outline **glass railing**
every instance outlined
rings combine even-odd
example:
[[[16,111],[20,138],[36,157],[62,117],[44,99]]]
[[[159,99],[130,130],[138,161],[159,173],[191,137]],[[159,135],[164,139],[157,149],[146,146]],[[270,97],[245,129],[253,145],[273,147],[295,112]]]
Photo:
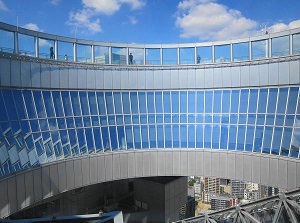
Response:
[[[266,34],[259,36],[238,40],[232,40],[216,42],[175,44],[127,44],[91,41],[53,35],[29,30],[0,22],[0,52],[13,53],[34,57],[63,61],[83,63],[91,63],[107,65],[160,66],[160,65],[169,66],[192,65],[218,63],[225,63],[258,60],[275,57],[282,57],[296,55],[300,55],[300,28],[290,30],[276,33]]]

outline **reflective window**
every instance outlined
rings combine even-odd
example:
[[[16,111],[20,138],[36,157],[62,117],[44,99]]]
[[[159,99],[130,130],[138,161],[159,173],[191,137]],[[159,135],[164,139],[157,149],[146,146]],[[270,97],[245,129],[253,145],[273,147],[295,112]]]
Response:
[[[177,64],[177,48],[163,48],[162,51],[163,54],[162,59],[162,64],[167,65]]]
[[[58,41],[58,60],[73,61],[74,61],[73,44],[73,43]]]
[[[186,113],[187,111],[187,92],[185,91],[180,91],[180,112],[182,113]]]
[[[243,43],[241,43],[233,44],[233,60],[236,61],[240,61],[249,60],[249,43],[247,42]]]
[[[211,138],[212,134],[211,136],[212,132],[212,125],[204,125],[204,148],[211,148],[211,142],[212,142]]]
[[[201,125],[196,125],[196,148],[203,148],[203,126]]]
[[[256,89],[250,89],[249,104],[248,112],[251,113],[256,113],[257,107],[257,106],[258,90]]]
[[[88,101],[90,109],[90,114],[93,115],[98,115],[97,108],[96,97],[94,92],[88,92]]]
[[[50,40],[41,38],[39,38],[39,57],[42,58],[55,59],[55,58],[54,40]]]
[[[231,95],[231,110],[230,108],[231,113],[238,113],[239,101],[239,90],[232,90]]]
[[[149,148],[149,144],[148,133],[148,126],[144,125],[142,125],[141,128],[142,146],[142,148]]]
[[[296,54],[300,54],[300,33],[296,34],[294,34],[293,37],[293,52],[294,56]]]
[[[282,133],[283,129],[279,127],[275,127],[274,129],[274,133],[272,145],[272,149],[271,153],[274,154],[279,155],[280,147],[281,140],[282,136]]]
[[[223,125],[221,126],[220,141],[220,149],[227,149],[228,136],[228,132],[229,126],[225,125]]]
[[[247,128],[246,138],[245,143],[245,150],[251,152],[253,147],[254,130],[254,126],[252,126],[248,125]]]
[[[273,126],[274,125],[275,115],[268,115],[270,114],[266,115],[266,125],[272,125]]]
[[[4,102],[3,104],[2,98],[0,93],[0,103],[2,107],[3,105],[2,109],[1,109],[4,114],[2,115],[5,116],[0,118],[3,120],[13,120],[18,120],[17,112],[15,106],[14,106],[15,104],[13,98],[12,92],[9,90],[2,90],[2,94]],[[45,114],[42,109],[40,116],[46,115]],[[41,98],[41,96],[34,100],[38,100],[38,102],[40,102]],[[6,114],[5,108],[4,110],[4,104],[8,113]],[[7,119],[7,114],[9,118]],[[39,94],[38,92],[37,95]],[[39,105],[41,104],[37,104]]]
[[[260,89],[259,94],[258,108],[257,112],[260,113],[265,113],[266,111],[267,99],[268,93],[268,89]]]
[[[69,92],[63,92],[65,91],[61,92],[62,102],[64,103],[62,103],[64,107],[64,109],[66,116],[71,116],[73,115],[71,103],[69,95]],[[59,102],[60,104],[60,101],[56,99],[58,104]],[[55,97],[53,97],[54,99],[55,101]]]
[[[127,61],[126,48],[117,47],[113,47],[111,48],[112,54],[112,64],[127,64],[126,59]]]
[[[247,89],[242,89],[240,95],[239,110],[240,113],[247,113],[248,104],[248,100],[249,90]]]
[[[219,46],[215,46],[215,61],[216,63],[221,62],[229,62],[231,60],[230,57],[230,45],[217,45]]]
[[[254,114],[249,114],[248,117],[247,124],[255,124],[256,119],[256,115]]]
[[[120,92],[113,92],[114,101],[115,111],[116,114],[120,114],[124,113],[122,111],[121,94]]]
[[[262,153],[268,153],[269,155],[270,151],[272,138],[273,131],[273,128],[268,126],[266,126],[264,131],[263,146]]]
[[[284,130],[282,140],[281,151],[281,155],[286,156],[288,156],[291,143],[292,129],[293,128],[284,128]]]
[[[156,112],[154,110],[154,92],[147,92],[147,107],[148,113],[152,113]]]
[[[195,55],[195,48],[189,47],[191,48],[182,48],[178,49],[180,50],[180,64],[194,64],[195,62],[195,57],[194,59]]]
[[[79,92],[80,102],[81,103],[82,115],[90,115],[89,110],[88,101],[86,92]]]
[[[214,92],[213,107],[213,112],[216,113],[221,113],[221,91],[219,90],[215,91]]]
[[[253,152],[259,152],[260,154],[262,145],[263,133],[263,126],[257,126],[255,130],[255,136],[254,143]]]
[[[165,141],[165,147],[168,148],[172,148],[172,126],[170,125],[164,125]]]
[[[289,36],[285,36],[281,37],[273,38],[271,39],[272,43],[272,57],[284,56],[289,55]]]
[[[125,136],[124,126],[119,126],[117,127],[117,131],[118,139],[119,149],[126,149],[126,145]]]
[[[245,138],[246,132],[246,127],[243,125],[239,125],[238,128],[237,143],[237,150],[244,151]]]
[[[172,133],[173,139],[173,146],[174,148],[178,148],[180,147],[179,138],[180,140],[179,129],[179,125],[172,125],[172,131],[173,135]]]
[[[49,91],[44,91],[42,92],[43,96],[44,102],[47,115],[47,117],[53,117],[55,116],[54,111],[53,102],[52,104],[52,99],[51,95]]]
[[[155,92],[155,107],[156,113],[163,113],[163,105],[162,96],[162,92]]]
[[[212,47],[210,46],[207,46],[203,47],[197,47],[197,58],[196,60],[197,64],[211,63],[213,62],[212,57]]]
[[[69,93],[71,94],[70,95],[72,104],[73,111],[75,116],[81,116],[81,112],[79,100],[78,92],[73,91]]]
[[[136,114],[139,113],[138,108],[138,103],[137,92],[130,92],[130,98],[131,102],[130,100],[131,104],[131,110],[132,114]]]
[[[13,92],[13,96],[15,101],[15,104],[19,119],[22,119],[26,118],[25,108],[24,105],[22,96],[22,92],[20,91],[14,90],[16,91],[11,91]],[[2,109],[0,109],[1,111],[5,111]],[[0,119],[2,118],[0,114]],[[1,98],[0,96],[0,100],[2,100]]]
[[[277,106],[277,113],[279,113],[284,114],[286,109],[286,105],[288,93],[288,88],[280,88],[279,91]]]
[[[220,126],[218,125],[214,125],[212,129],[213,130],[212,137],[212,147],[213,149],[217,149],[221,146],[219,146],[220,142]]]
[[[164,109],[164,113],[171,113],[171,97],[170,95],[172,94],[168,91],[164,91],[163,94],[163,101]]]
[[[236,144],[237,130],[237,126],[233,125],[231,125],[229,129],[230,129],[229,134],[228,149],[231,150],[235,150]]]
[[[172,113],[179,113],[179,92],[177,91],[173,91],[171,92],[172,108]]]
[[[94,46],[94,62],[98,64],[109,64],[109,47],[99,46]]]
[[[278,89],[276,88],[273,88],[269,89],[268,103],[267,112],[268,113],[275,113],[276,109],[277,99],[277,95]]]
[[[122,92],[122,96],[123,110],[124,114],[130,114],[130,103],[129,96],[129,92]]]
[[[276,115],[276,119],[275,124],[277,126],[283,126],[284,120],[284,115]]]
[[[110,142],[109,140],[109,136],[108,127],[101,127],[102,137],[103,145],[104,147],[104,151],[111,150]],[[131,149],[133,144],[131,143],[133,142],[132,139],[132,137],[130,142],[131,147],[130,147]],[[131,138],[132,136],[132,131],[131,133]],[[130,128],[131,130],[131,127]]]
[[[39,118],[43,118],[46,117],[45,108],[44,109],[44,104],[41,93],[40,91],[33,91],[33,97],[35,102],[35,106],[37,111],[37,114]]]
[[[14,51],[14,33],[9,31],[4,30],[0,30],[0,51],[3,52],[13,53]]]
[[[92,61],[92,57],[91,59],[92,54],[91,49],[92,49],[90,45],[76,44],[77,49],[76,51],[77,57],[76,61],[79,62],[86,62],[91,63]]]
[[[164,148],[164,138],[163,125],[157,125],[157,144],[158,148]]]
[[[161,61],[160,63],[160,49],[153,49],[149,48],[151,49],[146,49],[146,65],[160,65]]]
[[[188,125],[188,148],[195,148],[195,125]]]
[[[230,90],[223,90],[222,99],[222,113],[229,113],[230,103]]]
[[[197,97],[196,101],[197,99],[196,104],[196,112],[199,113],[203,113],[204,111],[204,92],[202,91],[198,91],[196,97]]]
[[[268,47],[267,40],[258,40],[260,41],[255,41],[251,43],[252,45],[252,59],[255,59],[266,58],[268,54]]]
[[[191,113],[195,113],[196,97],[195,91],[189,91],[188,94],[188,112]]]
[[[138,92],[139,110],[140,113],[147,113],[147,109],[146,98],[146,93],[144,92]]]
[[[18,40],[19,54],[30,56],[35,56],[34,37],[26,35],[20,34],[18,34]]]
[[[31,93],[31,91],[26,91],[28,90],[24,91],[23,90],[24,100],[26,105],[28,117],[31,119],[34,118],[36,118],[36,115],[34,107],[33,99]]]
[[[156,130],[155,125],[149,125],[149,134],[150,148],[157,148],[156,145]]]
[[[296,107],[298,95],[298,89],[300,88],[296,87],[291,87],[289,93],[289,97],[287,107],[286,113],[289,114],[295,114]]]
[[[213,91],[205,91],[205,113],[212,113],[212,107],[213,95]]]
[[[131,64],[142,65],[144,64],[144,49],[133,48],[129,48],[129,55],[132,55],[130,56],[129,57],[129,62],[127,63]]]
[[[181,148],[187,148],[187,125],[180,125],[180,136],[181,144]]]
[[[135,125],[134,127],[133,125],[134,136],[134,140],[135,144],[134,145],[136,149],[140,149],[142,145],[141,144],[141,140],[140,127],[139,125]],[[113,139],[112,137],[111,139]]]

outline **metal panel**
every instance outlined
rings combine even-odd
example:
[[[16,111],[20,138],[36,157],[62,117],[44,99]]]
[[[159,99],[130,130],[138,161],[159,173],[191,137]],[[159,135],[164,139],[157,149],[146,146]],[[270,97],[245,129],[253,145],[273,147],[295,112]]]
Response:
[[[157,158],[157,152],[151,152],[150,155],[150,171],[151,169],[150,174],[152,176],[157,176],[157,161],[158,163]]]
[[[179,81],[179,85],[181,89],[185,89],[189,87],[188,83],[187,79],[188,81],[187,72],[189,71],[185,70],[179,70],[178,73]]]
[[[17,206],[17,193],[16,178],[14,177],[10,178],[9,178],[7,182],[8,182],[8,193],[9,209],[9,213],[13,213],[13,212],[17,211],[18,207]]]
[[[73,68],[70,68],[69,71],[69,87],[72,88],[77,88],[78,84],[78,76],[77,69]],[[52,73],[51,74],[52,76]]]
[[[236,165],[235,167],[236,171],[235,178],[237,179],[241,179],[242,181],[243,177],[243,155],[239,154],[236,154]]]
[[[190,88],[194,88],[198,87],[196,85],[196,75],[195,77],[196,73],[196,70],[194,69],[189,69],[187,70],[188,74],[188,80],[187,84],[188,82],[188,87]]]
[[[120,155],[118,154],[114,154],[112,155],[113,157],[113,178],[114,180],[119,179],[120,179]]]
[[[279,65],[279,85],[281,85],[288,84],[289,82],[289,63],[287,62],[280,62]]]
[[[143,175],[143,153],[139,152],[135,153],[135,171],[136,175],[134,176],[138,177],[142,177]]]
[[[112,80],[112,71],[110,70],[104,70],[103,73],[104,73],[103,78],[104,76],[103,80],[104,86],[103,85],[104,89],[113,89]]]
[[[274,185],[278,185],[278,159],[272,159],[271,157],[270,162],[270,166],[269,164],[270,169],[269,182],[269,184]]]
[[[154,76],[153,82],[154,80],[153,84],[154,82],[153,88],[156,89],[162,89],[163,84],[162,71],[156,71],[158,70],[154,71],[154,73],[153,78]]]
[[[296,184],[297,188],[299,188],[300,186],[300,162],[297,162],[297,171],[296,169],[297,176],[296,174],[297,178],[296,181],[297,179]]]
[[[17,199],[18,209],[24,208],[26,206],[25,199],[26,195],[25,197],[25,186],[24,188],[25,182],[25,176],[24,174],[20,174],[16,176],[17,189],[16,193],[17,191]]]
[[[32,87],[40,87],[41,85],[41,76],[40,63],[35,63],[31,62],[31,73],[32,83]]]
[[[179,78],[179,74],[178,70],[173,70],[169,71],[171,72],[170,76],[171,80],[170,79],[171,83],[171,88],[178,88],[180,87]]]
[[[76,159],[78,160],[74,160],[74,176],[75,188],[83,187],[82,186],[83,182],[82,181],[82,168],[81,159]]]
[[[279,160],[278,169],[278,187],[281,188],[287,188],[288,173],[287,172],[288,165],[286,164],[289,163],[285,160]]]
[[[0,198],[1,196],[0,203],[0,218],[9,214],[9,209],[8,192],[8,180],[2,180],[0,183]]]
[[[235,155],[236,154],[230,153],[229,153],[227,157],[228,162],[227,163],[227,173],[228,173],[227,177],[230,179],[235,179],[235,174],[236,176],[235,170],[236,172],[236,168],[235,165],[236,167],[235,160],[236,162]]]
[[[121,72],[118,70],[113,70],[112,73],[112,77],[113,83],[112,81],[113,85],[113,89],[121,89]]]
[[[223,83],[222,74],[222,68],[215,68],[213,69],[214,77],[214,87],[217,88],[221,88]]]
[[[56,66],[51,66],[51,87],[54,88],[59,88],[60,86],[60,75],[59,68]]]
[[[269,66],[269,85],[278,85],[279,81],[279,74],[278,63],[270,63]]]
[[[129,89],[130,87],[129,78],[129,74],[127,70],[122,70],[121,72],[120,70],[121,80],[121,89]]]
[[[66,171],[67,185],[67,189],[70,190],[74,188],[75,179],[74,178],[74,166],[73,161],[66,161]]]
[[[240,87],[240,81],[241,71],[239,66],[235,67],[232,67],[231,70],[231,86],[234,87]]]
[[[211,68],[207,69],[205,69],[205,88],[213,88],[213,69]]]
[[[103,70],[95,70],[95,75],[96,85],[96,89],[103,89],[103,85],[104,81],[103,78],[104,80],[103,74]]]
[[[297,175],[296,162],[289,161],[288,164],[288,169],[287,184],[288,184],[287,186],[288,190],[296,189],[297,188],[296,183],[297,185]]]
[[[150,174],[150,156],[149,152],[143,152],[143,176],[149,176]]]
[[[97,168],[98,174],[98,182],[105,182],[105,165],[104,156],[99,156],[98,159],[97,166],[98,170]]]
[[[249,79],[250,81],[249,86],[259,86],[259,74],[258,65],[253,65],[251,66],[250,67],[250,76],[249,74],[250,79]]]
[[[121,169],[120,172],[120,176],[122,179],[127,178],[128,178],[128,154],[126,153],[122,153],[124,154],[120,154],[120,165]]]
[[[23,87],[31,87],[31,71],[30,64],[31,66],[30,62],[25,61],[21,61],[21,82]],[[13,78],[11,81],[13,82]]]
[[[203,150],[198,150],[195,152],[196,160],[196,173],[195,175],[199,176],[203,176],[204,174],[204,170],[203,163],[204,165],[203,158]]]
[[[163,89],[170,89],[171,87],[171,70],[165,70],[161,71],[163,72],[162,76],[163,80]]]
[[[42,182],[41,169],[36,169],[33,174],[34,180],[33,178],[34,182],[33,184],[34,190],[34,194],[35,202],[36,202],[42,199]]]
[[[260,165],[260,157],[256,156],[252,156],[252,180],[250,181],[257,182],[261,182],[260,179],[261,166]]]
[[[173,151],[173,158],[172,156],[173,162],[172,160],[173,164],[173,175],[179,175],[181,174],[180,169],[180,164],[181,152],[179,151]]]
[[[145,71],[146,81],[146,89],[153,89],[154,83],[153,70],[147,70]]]
[[[96,83],[95,70],[93,69],[87,69],[87,76],[86,83],[87,89],[95,89]]]
[[[165,170],[165,154],[166,156],[165,152],[160,151],[156,154],[158,154],[158,166],[157,164],[158,168],[158,176],[162,176],[165,175],[166,171]]]
[[[11,75],[10,81],[11,81],[10,85],[13,86],[21,86],[21,73],[20,69],[21,65],[20,61],[15,60],[11,60],[11,73],[8,75]]]
[[[166,175],[170,176],[173,175],[173,152],[171,151],[167,151],[165,152],[166,154],[165,160],[166,166],[165,164],[166,171]]]
[[[249,153],[249,155],[244,155],[243,158],[243,180],[249,182],[253,181],[252,180],[252,176],[251,172],[252,168],[252,158]]]
[[[42,172],[42,185],[43,199],[47,198],[47,197],[51,196],[51,189],[50,174],[50,170],[49,166],[44,166],[44,168],[43,166],[41,170]]]
[[[34,193],[33,176],[33,171],[30,171],[25,173],[25,194],[26,196],[25,201],[25,205],[27,206],[34,202],[35,198],[34,200]]]
[[[231,68],[229,67],[224,67],[226,68],[222,68],[222,86],[225,87],[231,87],[232,83],[231,85]]]
[[[0,58],[0,82],[1,86],[10,86],[11,82],[10,84],[10,79],[12,74],[11,73],[11,66],[10,61],[12,60],[4,58]]]
[[[50,66],[48,64],[44,64],[42,63],[40,67],[41,77],[41,87],[50,88],[51,84],[51,73]]]
[[[138,84],[138,75],[137,70],[129,70],[129,81],[130,89],[137,89],[138,87],[137,82]],[[157,86],[161,86],[162,83],[160,81],[160,85]],[[161,78],[162,80],[162,77]]]
[[[82,159],[82,177],[83,185],[90,185],[90,158],[86,158]]]
[[[59,188],[58,179],[58,168],[57,164],[54,164],[50,166],[50,174],[51,190],[51,194],[54,195],[58,194],[58,186]]]
[[[60,67],[59,70],[59,75],[60,81],[59,79],[60,88],[69,88],[69,70],[68,68]]]
[[[249,75],[250,76],[249,74],[250,70],[249,66],[241,66],[241,78],[240,83],[242,87],[245,86],[249,86],[249,77],[250,79]]]
[[[204,151],[203,157],[204,163],[204,176],[212,176],[211,169],[212,169],[211,166],[212,165],[211,158],[211,152],[209,151]]]
[[[181,151],[180,164],[181,169],[180,172],[182,176],[188,176],[188,164],[189,166],[188,160],[188,156],[187,151]]]
[[[212,172],[212,176],[217,177],[219,176],[219,170],[220,166],[219,157],[219,153],[217,152],[212,152],[211,155],[211,160],[212,164],[211,165],[212,169],[211,174]]]
[[[105,180],[108,181],[112,180],[113,178],[113,174],[112,167],[113,169],[112,162],[112,157],[113,156],[109,155],[104,157],[105,159]]]
[[[67,184],[66,167],[66,162],[62,162],[58,164],[58,174],[59,188],[58,188],[60,193],[61,193],[67,190]]]
[[[290,82],[288,83],[293,84],[299,84],[300,82],[300,70],[299,65],[300,67],[300,61],[298,60],[294,61],[290,61],[289,63],[290,67],[290,80],[289,78]]]
[[[219,168],[219,176],[224,176],[225,178],[228,174],[227,171],[228,173],[227,168],[227,154],[222,152],[222,153],[219,154],[219,163],[220,161]]]
[[[146,89],[146,75],[144,70],[139,70],[137,71],[138,73],[138,81],[137,86],[138,84],[138,89]]]
[[[195,159],[196,155],[195,157],[195,151],[189,151],[187,152],[188,156],[188,174],[189,176],[193,176],[196,175],[196,168],[195,170],[196,166],[195,163],[196,163]]]
[[[269,75],[268,64],[261,64],[263,65],[258,65],[259,75],[260,86],[263,86],[268,85]]]
[[[97,162],[98,158],[96,157],[90,157],[90,183],[93,184],[97,182],[98,174]]]
[[[204,88],[205,84],[204,86],[205,82],[204,69],[196,69],[196,87],[200,88]]]
[[[261,163],[260,161],[261,169],[260,168],[261,176],[261,184],[266,185],[270,184],[269,183],[269,174],[270,176],[269,165],[270,160],[269,158],[261,157]]]
[[[130,178],[135,177],[135,154],[133,153],[129,153],[128,156],[128,177]]]
[[[87,77],[86,73],[87,73],[86,69],[78,69],[78,84],[79,82],[78,87],[80,89],[86,89],[87,87]]]

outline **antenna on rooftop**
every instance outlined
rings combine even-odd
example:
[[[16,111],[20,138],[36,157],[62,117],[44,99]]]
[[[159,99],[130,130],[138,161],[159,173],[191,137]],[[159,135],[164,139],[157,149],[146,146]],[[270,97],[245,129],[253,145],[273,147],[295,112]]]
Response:
[[[267,27],[266,23],[262,23],[264,24],[261,24],[261,28],[262,34],[268,34]]]

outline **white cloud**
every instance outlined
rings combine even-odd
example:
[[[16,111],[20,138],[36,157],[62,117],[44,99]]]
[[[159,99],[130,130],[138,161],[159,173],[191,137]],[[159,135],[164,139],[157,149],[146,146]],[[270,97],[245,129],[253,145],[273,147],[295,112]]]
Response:
[[[9,11],[7,7],[3,1],[1,0],[0,1],[0,11]]]
[[[178,4],[178,9],[177,13],[176,24],[183,32],[179,35],[183,38],[197,37],[200,40],[206,41],[223,40],[230,39],[234,37],[240,37],[249,35],[249,31],[257,27],[257,23],[254,21],[243,17],[240,11],[232,9],[230,9],[224,5],[216,3],[217,2],[206,0],[184,0]]]
[[[50,0],[50,3],[53,5],[58,5],[60,2],[60,0]]]
[[[130,22],[133,26],[134,25],[138,23],[137,19],[135,17],[131,16],[129,16]]]
[[[281,23],[277,23],[269,27],[267,27],[268,32],[272,33],[274,32],[278,32],[291,29],[298,28],[300,27],[300,20],[296,20],[294,21],[293,21],[288,24]]]
[[[29,24],[25,24],[23,27],[23,28],[30,29],[30,30],[43,32],[43,30],[39,28],[37,24],[31,23],[27,23]]]

